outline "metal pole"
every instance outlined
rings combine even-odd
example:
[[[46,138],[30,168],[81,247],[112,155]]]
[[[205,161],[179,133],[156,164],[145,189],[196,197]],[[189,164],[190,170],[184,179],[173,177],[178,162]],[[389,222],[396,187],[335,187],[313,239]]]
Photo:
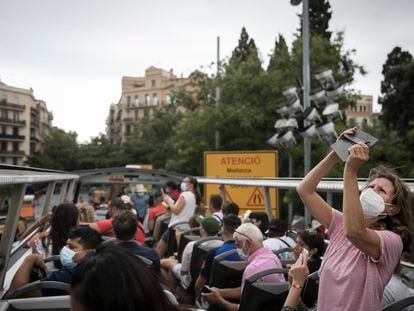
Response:
[[[289,197],[290,197],[288,205],[288,223],[290,229],[293,218],[293,203],[292,196],[293,190],[289,190]],[[293,161],[291,152],[290,150],[288,154],[289,158],[289,176],[290,178],[293,177]]]
[[[217,76],[216,95],[216,106],[218,109],[220,98],[220,84],[219,86],[220,80],[220,37],[217,37]],[[215,136],[215,150],[219,150],[220,148],[220,133],[218,129],[216,127]],[[215,126],[218,127],[218,125]]]
[[[309,98],[310,88],[310,72],[309,49],[309,0],[303,0],[302,4],[303,8],[302,21],[302,29],[303,51],[303,102],[304,110],[310,106]],[[304,176],[310,171],[311,161],[311,141],[309,138],[304,138]],[[311,222],[311,216],[308,210],[305,207],[305,227],[309,226]]]

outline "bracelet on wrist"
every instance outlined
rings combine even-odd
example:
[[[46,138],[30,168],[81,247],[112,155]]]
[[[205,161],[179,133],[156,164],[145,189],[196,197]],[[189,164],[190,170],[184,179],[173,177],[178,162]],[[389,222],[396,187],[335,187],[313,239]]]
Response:
[[[300,289],[303,289],[303,286],[296,284],[292,284],[292,287]]]

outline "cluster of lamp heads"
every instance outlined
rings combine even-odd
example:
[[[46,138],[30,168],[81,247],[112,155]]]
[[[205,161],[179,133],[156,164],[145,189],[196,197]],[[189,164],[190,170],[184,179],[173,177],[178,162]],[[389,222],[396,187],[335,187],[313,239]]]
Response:
[[[305,138],[311,139],[318,137],[330,142],[337,137],[333,121],[339,118],[342,119],[342,115],[339,104],[335,101],[343,95],[345,91],[345,85],[351,81],[352,73],[350,73],[348,64],[344,61],[342,64],[342,69],[345,79],[340,82],[335,81],[332,70],[330,69],[322,70],[314,76],[319,81],[320,86],[312,91],[309,97],[311,105],[304,110],[296,87],[290,86],[283,91],[286,100],[277,107],[276,111],[282,118],[277,120],[274,126],[277,132],[266,142],[270,145],[279,148],[292,148],[297,142],[295,136],[296,132]]]

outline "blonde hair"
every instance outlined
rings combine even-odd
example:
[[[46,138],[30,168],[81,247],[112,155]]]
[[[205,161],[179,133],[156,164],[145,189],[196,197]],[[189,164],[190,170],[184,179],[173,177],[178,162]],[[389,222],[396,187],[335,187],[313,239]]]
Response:
[[[76,204],[76,206],[78,208],[79,214],[79,221],[82,222],[92,223],[95,222],[95,211],[93,206],[87,203],[80,203]]]

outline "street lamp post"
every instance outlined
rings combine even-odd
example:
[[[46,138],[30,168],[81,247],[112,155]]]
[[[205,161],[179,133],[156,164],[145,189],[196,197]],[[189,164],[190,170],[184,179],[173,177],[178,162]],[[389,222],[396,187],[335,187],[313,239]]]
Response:
[[[304,110],[310,106],[309,93],[310,95],[310,73],[309,50],[309,0],[291,0],[291,4],[296,6],[302,2],[302,41],[303,45],[302,49],[303,59],[303,104]],[[311,163],[311,139],[305,136],[304,141],[304,176],[310,171]],[[311,222],[311,216],[308,210],[305,207],[305,227],[309,226]],[[309,124],[304,124],[305,127]],[[306,123],[308,121],[303,121]]]

